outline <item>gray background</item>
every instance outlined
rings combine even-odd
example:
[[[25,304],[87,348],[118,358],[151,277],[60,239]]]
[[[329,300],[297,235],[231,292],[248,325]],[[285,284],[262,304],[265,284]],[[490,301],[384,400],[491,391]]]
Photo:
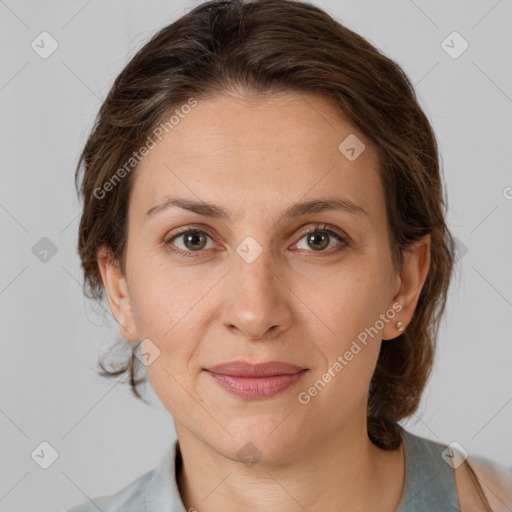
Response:
[[[102,308],[82,298],[80,268],[75,249],[80,208],[73,186],[73,169],[96,113],[114,79],[138,48],[157,30],[199,3],[190,1],[117,2],[83,1],[38,2],[0,1],[0,38],[2,46],[2,65],[0,69],[1,148],[0,199],[0,313],[3,330],[0,387],[0,511],[60,511],[85,500],[87,495],[111,494],[157,464],[165,447],[176,438],[171,417],[148,388],[147,395],[154,404],[151,408],[131,397],[128,385],[96,376],[97,357],[118,338],[117,328]],[[415,433],[447,444],[456,440],[470,453],[482,455],[511,466],[512,381],[509,367],[512,359],[512,279],[511,264],[512,176],[510,158],[512,135],[512,2],[508,0],[433,2],[404,0],[396,1],[324,1],[313,2],[371,41],[402,66],[415,85],[422,104],[432,122],[440,144],[450,207],[448,223],[459,244],[457,271],[450,294],[448,310],[440,334],[437,361],[419,412],[403,424]],[[60,46],[45,60],[30,47],[43,30],[49,32]],[[59,455],[49,469],[42,469],[30,455],[45,440]],[[470,44],[458,58],[450,57],[440,44],[455,30]],[[58,250],[43,261],[35,253],[46,236]],[[454,40],[452,52],[462,47]]]

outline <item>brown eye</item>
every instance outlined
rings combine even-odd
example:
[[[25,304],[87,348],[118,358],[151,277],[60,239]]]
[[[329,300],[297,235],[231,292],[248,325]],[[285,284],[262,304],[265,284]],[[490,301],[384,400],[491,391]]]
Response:
[[[207,238],[205,234],[199,231],[192,231],[194,232],[189,232],[183,235],[183,242],[186,247],[191,250],[200,250],[204,248],[207,242]]]
[[[308,241],[309,246],[315,250],[322,250],[326,248],[329,244],[329,235],[324,233],[314,232],[307,235]]]
[[[349,245],[348,241],[338,233],[330,229],[326,229],[317,226],[315,229],[305,233],[300,240],[306,239],[306,247],[299,247],[300,242],[296,244],[299,249],[305,249],[311,252],[330,252],[332,251],[326,251],[333,239],[337,240],[339,243],[334,247],[333,252]]]
[[[189,229],[175,235],[164,241],[164,244],[174,246],[173,249],[180,253],[200,252],[205,249],[209,238],[211,238],[206,232],[195,229]],[[175,242],[181,238],[181,245]]]

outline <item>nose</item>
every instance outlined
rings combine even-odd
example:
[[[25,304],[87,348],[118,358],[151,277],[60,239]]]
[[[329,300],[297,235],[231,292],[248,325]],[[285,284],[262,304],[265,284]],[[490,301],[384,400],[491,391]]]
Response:
[[[253,262],[248,262],[237,254],[233,254],[234,266],[224,284],[224,303],[221,317],[224,325],[229,329],[244,338],[253,340],[266,339],[277,336],[291,325],[292,315],[289,302],[292,294],[288,286],[280,276],[276,265],[272,263],[268,250],[264,250]]]

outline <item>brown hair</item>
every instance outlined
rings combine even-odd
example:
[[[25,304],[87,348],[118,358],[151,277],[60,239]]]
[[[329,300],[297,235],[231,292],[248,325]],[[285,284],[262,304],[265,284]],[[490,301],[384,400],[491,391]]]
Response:
[[[188,103],[191,98],[203,99],[222,95],[229,91],[313,93],[330,100],[333,106],[374,144],[379,156],[379,171],[385,194],[392,259],[397,272],[401,269],[404,251],[426,234],[431,234],[431,263],[415,312],[405,331],[392,341],[384,341],[370,386],[368,406],[368,435],[375,444],[385,449],[395,449],[402,441],[398,421],[415,413],[432,367],[439,322],[444,310],[454,262],[454,243],[445,221],[445,201],[439,166],[438,147],[431,125],[419,105],[412,85],[401,68],[367,41],[312,4],[287,0],[214,0],[203,3],[157,33],[137,53],[118,76],[100,110],[77,166],[75,178],[77,189],[81,166],[84,172],[80,190],[84,205],[79,230],[78,249],[84,273],[86,297],[102,300],[103,286],[96,258],[98,248],[106,246],[125,272],[128,200],[136,166],[129,172],[126,165],[152,132],[175,108]],[[137,388],[136,369],[141,366],[132,351],[128,361],[117,369],[107,370],[101,361],[102,375],[118,375],[129,372],[132,391],[140,398]],[[112,183],[120,168],[125,168],[122,178]]]

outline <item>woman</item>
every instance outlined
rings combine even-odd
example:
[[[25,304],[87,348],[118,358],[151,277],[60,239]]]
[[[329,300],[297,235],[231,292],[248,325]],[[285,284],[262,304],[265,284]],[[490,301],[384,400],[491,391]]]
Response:
[[[174,419],[178,439],[164,454],[160,465],[113,495],[94,498],[71,511],[297,511],[453,511],[510,510],[512,472],[487,459],[470,457],[457,446],[447,446],[410,434],[397,423],[415,412],[432,366],[437,333],[453,269],[454,245],[445,222],[445,205],[435,136],[402,69],[369,43],[311,4],[284,0],[214,1],[202,4],[154,36],[120,73],[102,107],[79,163],[84,169],[80,190],[84,201],[78,244],[89,297],[101,300],[104,291],[123,336],[135,346],[130,360],[120,370],[103,370],[109,376],[127,372],[138,397],[136,369],[145,367],[153,389]]]

